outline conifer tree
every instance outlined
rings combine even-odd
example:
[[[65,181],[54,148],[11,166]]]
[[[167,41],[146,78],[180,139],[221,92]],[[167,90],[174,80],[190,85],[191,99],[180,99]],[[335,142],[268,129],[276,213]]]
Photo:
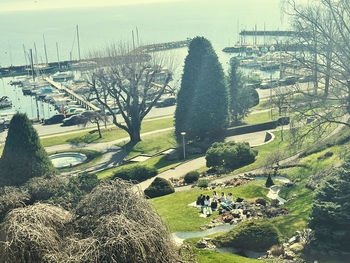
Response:
[[[337,169],[334,175],[330,175],[316,192],[311,213],[311,219],[309,224],[310,228],[314,230],[315,235],[315,239],[312,244],[319,249],[325,249],[325,251],[333,250],[335,252],[338,250],[350,252],[350,204],[349,200],[350,194],[350,160],[348,157],[342,167]]]
[[[227,92],[224,83],[224,76],[222,68],[214,51],[209,41],[202,37],[196,37],[190,42],[188,55],[185,60],[184,73],[183,72],[181,87],[178,94],[177,101],[177,105],[175,115],[175,130],[176,136],[179,141],[181,132],[184,131],[187,133],[190,140],[203,140],[204,138],[213,139],[211,137],[222,136],[223,131],[226,127],[228,114],[227,105],[228,107]]]
[[[201,70],[197,84],[196,90],[193,103],[193,107],[189,117],[191,125],[188,137],[193,140],[197,140],[202,141],[206,139],[210,141],[223,138],[228,124],[228,93],[225,84],[223,69],[212,47],[211,47],[203,57],[203,62],[201,66]]]
[[[10,124],[2,156],[0,160],[0,184],[17,185],[22,184],[32,177],[36,177],[53,174],[55,170],[47,154],[41,144],[38,135],[31,122],[25,114],[16,113],[13,117]]]
[[[185,60],[184,69],[181,82],[181,86],[177,96],[177,104],[175,114],[175,133],[177,138],[181,140],[181,132],[188,132],[190,127],[189,118],[189,114],[193,105],[193,100],[200,72],[200,68],[202,64],[203,56],[207,51],[210,46],[210,42],[206,39],[202,37],[195,37],[191,42],[188,50],[188,54]]]
[[[241,71],[238,70],[239,62],[235,59],[231,60],[229,72],[228,77],[229,103],[229,109],[232,122],[236,122],[246,117],[249,112],[249,108],[259,104],[259,95],[255,89],[244,84],[244,77]]]

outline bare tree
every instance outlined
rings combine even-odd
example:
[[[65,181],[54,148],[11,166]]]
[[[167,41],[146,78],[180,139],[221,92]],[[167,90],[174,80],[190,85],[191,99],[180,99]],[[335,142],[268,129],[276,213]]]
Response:
[[[97,101],[105,111],[108,111],[112,118],[113,124],[129,133],[131,144],[135,144],[141,140],[140,134],[141,124],[145,117],[163,94],[168,91],[173,92],[168,85],[172,78],[172,74],[168,69],[164,68],[165,61],[154,55],[153,56],[142,54],[130,54],[121,46],[111,46],[98,55],[105,58],[103,62],[104,66],[94,70],[88,73],[87,79],[90,90],[93,95],[92,99]],[[117,114],[112,105],[115,105],[119,110],[122,119],[117,118]]]
[[[83,119],[83,125],[85,126],[89,123],[96,124],[99,135],[99,138],[103,138],[102,137],[100,126],[100,123],[106,121],[106,116],[105,116],[99,112],[93,111],[89,111],[82,113]]]
[[[297,58],[300,64],[300,72],[312,72],[314,84],[314,91],[305,90],[304,84],[297,84],[295,92],[301,93],[305,100],[290,105],[295,113],[295,117],[294,122],[299,122],[298,129],[298,141],[303,138],[311,134],[315,135],[319,137],[333,124],[342,124],[350,127],[348,120],[348,115],[350,111],[350,2],[343,0],[311,0],[306,3],[296,0],[282,0],[285,4],[285,11],[290,16],[292,25],[299,34],[296,40],[300,48]],[[323,92],[319,92],[321,87],[323,87]]]

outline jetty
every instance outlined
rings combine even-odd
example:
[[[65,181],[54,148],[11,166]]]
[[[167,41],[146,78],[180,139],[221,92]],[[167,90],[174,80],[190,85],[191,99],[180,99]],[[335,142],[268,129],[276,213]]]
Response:
[[[47,77],[47,78],[44,79],[52,86],[59,90],[64,92],[70,97],[74,100],[77,101],[78,104],[85,108],[89,110],[100,111],[100,108],[99,108],[79,95],[77,94],[72,90],[58,83]]]
[[[272,30],[268,30],[270,31],[264,30],[242,30],[239,34],[239,35],[244,36],[276,36],[289,37],[293,37],[299,35],[299,32],[294,31],[290,31]]]
[[[192,39],[188,38],[188,39],[181,41],[177,41],[162,43],[146,45],[141,46],[135,49],[131,52],[132,54],[139,53],[145,53],[161,51],[174,49],[186,47],[188,46]]]

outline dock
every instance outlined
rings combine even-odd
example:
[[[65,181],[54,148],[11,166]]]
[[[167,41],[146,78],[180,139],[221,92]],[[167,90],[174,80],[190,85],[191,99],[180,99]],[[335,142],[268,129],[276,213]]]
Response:
[[[77,102],[80,105],[87,109],[96,111],[100,111],[100,108],[99,108],[90,102],[84,99],[84,98],[77,94],[72,90],[66,87],[65,87],[58,83],[47,77],[47,78],[44,79],[52,86],[59,90],[64,92]]]
[[[272,30],[269,31],[265,30],[242,30],[239,34],[239,35],[244,36],[276,36],[293,37],[299,35],[299,32],[294,31],[290,31]]]
[[[188,46],[192,39],[188,38],[188,39],[181,41],[175,41],[171,42],[161,43],[146,45],[141,46],[135,49],[131,52],[132,54],[139,53],[145,53],[161,51],[174,49],[186,47]]]

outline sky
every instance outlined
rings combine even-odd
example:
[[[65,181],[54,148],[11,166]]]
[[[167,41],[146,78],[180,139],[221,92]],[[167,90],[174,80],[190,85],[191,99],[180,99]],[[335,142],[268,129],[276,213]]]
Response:
[[[87,7],[115,6],[125,5],[142,4],[152,3],[159,2],[168,2],[185,1],[183,0],[1,0],[0,5],[0,12],[21,11],[37,10],[54,9],[62,8],[64,9],[68,8]]]

